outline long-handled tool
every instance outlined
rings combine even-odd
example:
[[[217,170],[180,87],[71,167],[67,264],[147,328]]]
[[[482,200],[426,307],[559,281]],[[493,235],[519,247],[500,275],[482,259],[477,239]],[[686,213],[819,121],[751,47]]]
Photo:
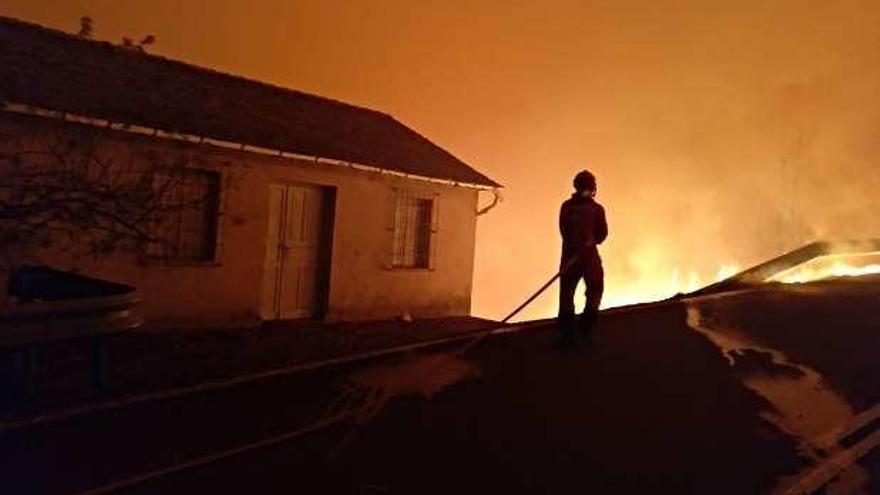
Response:
[[[505,324],[538,297],[558,279],[564,273],[571,268],[581,255],[581,253],[577,253],[566,261],[566,262],[555,275],[554,275],[534,293],[508,315],[500,321],[501,324]]]

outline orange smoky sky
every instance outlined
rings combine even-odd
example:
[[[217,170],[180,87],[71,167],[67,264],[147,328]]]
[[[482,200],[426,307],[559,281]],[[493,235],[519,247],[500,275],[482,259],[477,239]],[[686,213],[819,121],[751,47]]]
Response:
[[[80,1],[4,0],[0,13],[74,32],[83,14],[94,18],[95,38],[115,41],[152,34],[158,37],[150,52],[389,112],[505,186],[502,205],[479,219],[473,313],[499,319],[558,268],[557,212],[576,170],[589,167],[599,178],[599,198],[608,211],[611,235],[602,249],[607,274],[606,305],[661,297],[691,285],[711,282],[723,265],[744,266],[813,238],[880,237],[876,192],[880,183],[880,4],[875,1],[658,0],[568,1],[281,1]],[[555,293],[548,293],[524,314],[525,319],[550,316],[555,311]]]

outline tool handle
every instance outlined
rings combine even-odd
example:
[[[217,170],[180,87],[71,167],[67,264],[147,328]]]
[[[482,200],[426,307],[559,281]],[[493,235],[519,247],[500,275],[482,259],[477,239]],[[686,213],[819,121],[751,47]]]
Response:
[[[568,259],[559,271],[554,275],[533,294],[519,306],[503,319],[501,321],[502,325],[506,323],[539,296],[576,262],[582,253],[578,253]]]

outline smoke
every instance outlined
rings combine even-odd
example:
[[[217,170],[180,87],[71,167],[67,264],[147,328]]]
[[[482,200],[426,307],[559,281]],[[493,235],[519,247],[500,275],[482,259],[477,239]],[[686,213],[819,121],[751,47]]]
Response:
[[[880,237],[877,190],[880,182],[880,94],[876,90],[880,72],[871,58],[880,46],[880,37],[866,27],[877,20],[878,6],[867,6],[861,12],[839,6],[813,9],[792,6],[791,10],[752,12],[735,21],[720,15],[700,18],[706,23],[686,34],[688,43],[680,43],[681,38],[659,38],[643,48],[633,69],[623,61],[609,77],[603,102],[588,93],[595,83],[561,92],[553,124],[557,132],[570,133],[563,141],[545,131],[545,146],[556,146],[552,157],[563,164],[543,177],[541,186],[518,176],[507,181],[509,201],[496,214],[481,220],[475,312],[494,316],[503,312],[500,306],[513,305],[518,296],[507,290],[507,304],[499,304],[496,281],[515,279],[523,295],[555,267],[558,245],[554,216],[575,171],[587,166],[599,177],[599,199],[607,209],[612,234],[602,250],[606,271],[606,306],[658,299],[714,282],[719,270],[731,265],[744,268],[811,241]],[[525,318],[549,317],[555,313],[555,293],[544,296]],[[522,236],[518,242],[508,232],[535,229],[541,245]],[[518,197],[514,188],[528,188],[528,199]],[[622,32],[608,39],[620,42],[632,33]],[[630,69],[639,71],[639,79],[625,77]],[[775,29],[762,32],[759,27],[776,23]],[[658,24],[676,23],[667,17]]]
[[[503,203],[479,218],[473,313],[500,319],[559,268],[559,242],[556,221],[559,204],[570,192],[570,179],[579,169],[590,168],[599,178],[599,199],[607,208],[612,233],[602,249],[607,274],[606,303],[613,304],[656,298],[713,281],[719,269],[733,264],[743,268],[814,239],[880,237],[876,192],[880,183],[880,83],[877,55],[880,51],[880,5],[874,0],[718,0],[566,0],[513,2],[452,0],[328,0],[320,2],[250,1],[244,14],[240,4],[158,0],[121,9],[97,0],[68,5],[38,0],[8,0],[0,11],[64,28],[86,10],[100,21],[109,39],[149,27],[162,39],[166,55],[389,112],[506,186]],[[548,317],[556,313],[554,292],[539,298],[522,318]]]

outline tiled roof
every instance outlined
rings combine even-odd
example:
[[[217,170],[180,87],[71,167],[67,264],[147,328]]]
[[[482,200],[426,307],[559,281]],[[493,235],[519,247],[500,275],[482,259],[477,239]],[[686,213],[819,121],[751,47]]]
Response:
[[[271,85],[102,42],[94,41],[6,17],[0,17],[0,100],[129,124],[306,155],[357,163],[397,172],[484,186],[498,186],[495,182],[387,114],[313,95]]]

